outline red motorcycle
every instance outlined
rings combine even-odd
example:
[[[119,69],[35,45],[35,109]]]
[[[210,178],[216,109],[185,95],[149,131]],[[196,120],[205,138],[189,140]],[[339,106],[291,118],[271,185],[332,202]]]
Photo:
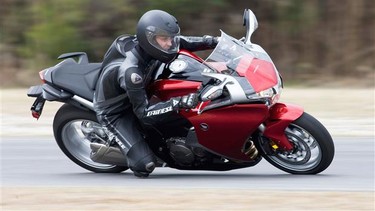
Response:
[[[150,101],[155,102],[195,92],[199,93],[201,103],[193,110],[180,110],[176,117],[161,125],[155,125],[145,128],[143,132],[146,139],[157,158],[158,167],[168,167],[185,170],[208,170],[221,171],[249,167],[258,164],[262,157],[279,169],[294,174],[317,174],[326,169],[334,158],[334,143],[329,133],[321,123],[298,106],[278,102],[284,84],[272,60],[262,47],[251,42],[251,34],[257,29],[257,19],[251,10],[245,10],[244,21],[247,31],[246,37],[238,40],[222,32],[218,44],[206,61],[191,52],[181,50],[175,60],[168,64],[164,64],[154,75],[154,83],[149,87]],[[95,172],[121,172],[128,169],[125,155],[121,153],[117,144],[108,137],[97,120],[92,102],[95,85],[101,69],[102,63],[89,63],[86,54],[82,52],[77,52],[60,55],[62,62],[39,73],[44,84],[31,87],[28,92],[28,96],[37,97],[31,109],[34,117],[40,117],[45,101],[59,101],[64,103],[55,116],[53,123],[54,136],[59,147],[75,163],[88,170]],[[78,62],[71,57],[79,57]]]

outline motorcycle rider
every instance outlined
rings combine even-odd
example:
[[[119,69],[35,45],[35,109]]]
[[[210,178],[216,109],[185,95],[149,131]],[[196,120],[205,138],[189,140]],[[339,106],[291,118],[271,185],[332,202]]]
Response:
[[[145,89],[151,81],[153,72],[158,69],[161,64],[171,62],[176,56],[180,48],[193,51],[212,49],[217,45],[217,38],[206,35],[202,37],[186,37],[180,35],[180,28],[175,17],[161,10],[152,10],[145,13],[138,21],[136,32],[136,43],[135,47],[125,53],[126,57],[124,61],[119,65],[103,69],[97,84],[94,99],[94,107],[99,121],[106,130],[110,140],[115,140],[128,160],[127,164],[134,173],[135,176],[142,177],[147,177],[155,168],[155,158],[151,150],[144,139],[140,129],[142,125],[146,125],[160,123],[177,112],[181,108],[188,109],[195,108],[198,103],[198,99],[197,94],[193,93],[185,96],[175,97],[169,100],[151,105],[148,99],[147,94]]]

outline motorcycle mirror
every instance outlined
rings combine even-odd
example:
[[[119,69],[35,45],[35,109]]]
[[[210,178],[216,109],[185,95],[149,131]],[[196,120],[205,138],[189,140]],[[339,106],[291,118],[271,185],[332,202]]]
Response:
[[[245,9],[244,11],[243,20],[243,24],[246,28],[246,34],[245,43],[247,44],[251,44],[251,36],[256,29],[257,29],[258,25],[257,19],[254,13],[249,9]]]

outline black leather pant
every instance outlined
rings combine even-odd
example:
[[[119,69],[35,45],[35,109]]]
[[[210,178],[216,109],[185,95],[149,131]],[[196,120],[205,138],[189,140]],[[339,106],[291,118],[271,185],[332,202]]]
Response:
[[[140,132],[140,127],[137,120],[135,115],[131,112],[123,112],[125,113],[114,115],[97,115],[99,121],[107,130],[108,135],[110,139],[114,138],[120,147],[122,152],[128,159],[128,165],[132,171],[150,173],[145,168],[147,164],[151,162],[155,162],[153,153],[146,142],[142,136]]]

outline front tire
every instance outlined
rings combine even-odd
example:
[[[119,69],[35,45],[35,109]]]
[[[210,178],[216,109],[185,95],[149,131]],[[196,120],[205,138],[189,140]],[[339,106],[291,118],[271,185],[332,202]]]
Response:
[[[53,124],[53,128],[55,139],[58,145],[65,155],[78,165],[90,171],[97,173],[119,173],[128,169],[128,167],[124,166],[111,165],[98,163],[91,160],[90,156],[91,150],[90,145],[90,141],[84,138],[81,128],[82,121],[90,121],[95,124],[99,124],[96,117],[95,113],[90,111],[83,110],[68,104],[64,104],[57,112],[54,118]]]
[[[270,163],[276,167],[286,172],[293,174],[317,174],[325,170],[331,163],[333,159],[335,150],[334,149],[334,144],[331,136],[324,126],[320,122],[310,115],[304,112],[303,115],[289,125],[285,130],[285,134],[290,142],[294,145],[294,149],[290,152],[288,152],[277,150],[272,150],[271,146],[272,141],[265,137],[259,136],[260,145],[262,156]],[[268,148],[268,150],[264,149]]]

